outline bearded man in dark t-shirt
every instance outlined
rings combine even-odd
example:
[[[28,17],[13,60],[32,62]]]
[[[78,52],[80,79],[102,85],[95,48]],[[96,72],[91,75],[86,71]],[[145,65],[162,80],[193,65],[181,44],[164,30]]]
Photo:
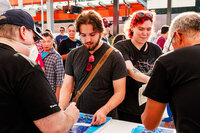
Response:
[[[119,119],[122,120],[134,122],[141,123],[141,115],[144,110],[145,104],[140,103],[139,100],[140,98],[138,94],[139,90],[142,86],[144,84],[148,83],[150,77],[149,76],[153,67],[155,61],[162,53],[161,49],[155,44],[148,42],[147,41],[151,33],[153,22],[153,15],[151,12],[145,11],[134,12],[131,18],[130,22],[128,26],[129,31],[128,34],[130,39],[125,40],[115,44],[114,47],[116,47],[122,54],[126,63],[127,71],[128,69],[129,76],[127,76],[126,85],[126,95],[124,100],[120,105],[118,108]]]
[[[200,113],[200,108],[198,107],[200,99],[199,94],[200,96],[200,51],[200,16],[198,13],[190,12],[186,12],[177,16],[172,22],[169,35],[172,41],[171,41],[175,51],[160,57],[156,63],[153,71],[152,76],[143,94],[148,97],[148,98],[145,110],[142,116],[142,121],[146,128],[151,130],[156,129],[162,119],[162,115],[168,102],[171,109],[173,116],[177,133],[196,133],[200,132],[200,118],[199,111]]]
[[[105,43],[101,39],[102,33],[104,29],[102,19],[100,15],[96,12],[92,10],[82,12],[79,16],[76,21],[76,28],[80,35],[83,46],[75,49],[70,52],[66,60],[66,72],[63,85],[61,89],[60,98],[60,102],[59,104],[62,109],[66,107],[70,101],[71,96],[74,88],[75,93],[79,90],[93,70],[96,66],[98,62],[104,54],[111,46]],[[77,106],[80,110],[80,111],[85,113],[94,114],[93,119],[91,123],[93,125],[100,125],[106,122],[106,116],[110,116],[117,119],[117,112],[116,107],[123,101],[125,94],[125,82],[127,74],[125,64],[123,59],[119,51],[113,48],[114,49],[91,81],[80,96],[77,102]]]

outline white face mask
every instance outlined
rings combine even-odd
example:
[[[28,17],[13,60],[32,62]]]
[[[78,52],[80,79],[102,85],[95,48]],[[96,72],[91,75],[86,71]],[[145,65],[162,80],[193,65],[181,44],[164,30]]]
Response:
[[[16,50],[14,51],[16,51],[24,55],[29,57],[31,52],[34,45],[26,45],[22,43],[18,42],[17,41],[2,37],[0,37],[1,42],[6,44],[10,46]]]
[[[24,46],[28,46],[26,47],[31,51],[33,49],[34,45],[32,44],[33,45],[28,45],[29,46],[26,45]]]
[[[29,57],[30,58],[35,61],[38,55],[38,50],[36,45],[32,45],[32,46],[28,48],[30,48],[30,52]]]
[[[22,47],[25,47],[23,51],[19,53],[21,53],[24,54],[29,57],[31,56],[31,52],[34,46],[33,44],[31,45],[26,45],[22,43],[19,43],[24,46]],[[25,53],[23,53],[24,50]],[[28,51],[29,54],[27,54]]]

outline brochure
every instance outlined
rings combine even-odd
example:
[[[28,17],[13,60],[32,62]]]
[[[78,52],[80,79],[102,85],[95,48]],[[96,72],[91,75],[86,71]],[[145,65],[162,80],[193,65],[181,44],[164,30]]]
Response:
[[[93,117],[94,116],[90,114],[80,113],[79,119],[78,119],[77,123],[75,123],[73,127],[68,133],[93,133],[98,130],[98,131],[102,129],[103,127],[104,126],[109,123],[112,118],[111,117],[107,117],[107,121],[103,124],[99,126],[93,126],[90,124],[92,121]]]

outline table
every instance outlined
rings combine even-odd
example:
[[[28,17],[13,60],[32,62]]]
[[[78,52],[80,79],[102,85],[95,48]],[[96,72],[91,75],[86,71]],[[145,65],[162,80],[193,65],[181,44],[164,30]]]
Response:
[[[99,130],[97,130],[97,133],[123,133],[121,132],[126,133],[131,133],[132,129],[138,127],[136,126],[142,125],[142,124],[130,122],[120,120],[112,119],[111,121],[104,126]],[[176,132],[173,128],[174,132],[175,133],[176,133]]]

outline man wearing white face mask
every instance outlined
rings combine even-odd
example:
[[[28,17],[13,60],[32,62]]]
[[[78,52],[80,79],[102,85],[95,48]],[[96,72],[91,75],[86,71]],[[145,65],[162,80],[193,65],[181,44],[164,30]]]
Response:
[[[0,115],[1,120],[0,123],[0,132],[23,132],[27,133],[50,132],[62,132],[64,133],[68,131],[78,119],[79,114],[79,110],[76,108],[75,103],[70,104],[68,108],[63,112],[58,105],[56,98],[53,92],[49,83],[40,67],[37,63],[33,61],[28,58],[30,51],[28,47],[34,44],[34,36],[38,39],[42,39],[34,29],[34,22],[30,14],[20,9],[13,9],[7,11],[0,16],[0,76],[0,108],[1,106]]]

